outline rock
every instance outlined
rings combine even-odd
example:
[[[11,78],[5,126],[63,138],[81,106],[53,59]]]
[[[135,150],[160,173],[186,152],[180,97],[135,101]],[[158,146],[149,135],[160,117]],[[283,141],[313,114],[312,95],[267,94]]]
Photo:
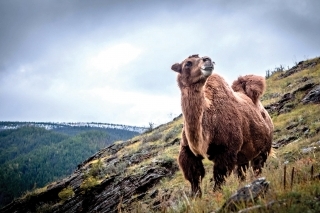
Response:
[[[320,149],[320,141],[316,142],[315,142],[311,144],[307,147],[300,149],[301,153],[303,154],[307,154],[311,152],[313,152]]]
[[[315,86],[316,85],[312,82],[306,82],[303,84],[293,91],[294,92],[284,94],[278,102],[267,105],[265,108],[269,113],[277,113],[278,115],[281,114],[289,112],[295,107],[294,103],[295,97],[297,92],[306,91],[312,89],[309,93],[314,90],[316,91],[311,94],[315,94],[310,96],[318,97],[317,99],[320,104],[320,90],[319,85],[317,90],[315,90]],[[308,96],[307,94],[306,98]]]
[[[289,124],[286,128],[288,130],[292,129],[298,126],[300,124],[297,122],[293,122]]]
[[[292,93],[294,94],[301,91],[307,91],[313,88],[315,85],[313,82],[310,82],[306,83],[301,86]]]
[[[263,196],[267,191],[269,187],[269,182],[263,177],[261,177],[249,184],[241,188],[234,194],[229,198],[218,212],[228,212],[237,210],[237,206],[241,206],[242,204],[246,204],[251,203],[261,196]]]
[[[283,139],[281,139],[277,141],[272,144],[272,147],[276,149],[283,146],[288,144],[298,139],[298,137],[296,136],[291,136]]]
[[[43,193],[33,196],[26,200],[22,199],[18,199],[13,202],[2,209],[1,210],[2,213],[17,212],[15,213],[24,212],[37,212],[38,208],[46,204],[58,203],[52,206],[48,212],[62,213],[85,212],[116,212],[118,204],[127,204],[134,201],[133,197],[140,198],[144,196],[148,189],[152,188],[161,178],[170,175],[172,172],[170,168],[158,167],[149,167],[142,172],[132,176],[124,177],[113,176],[104,180],[99,184],[86,191],[81,190],[80,186],[81,182],[75,183],[74,182],[70,183],[68,179],[63,181],[59,184],[54,186],[49,190]],[[71,185],[75,193],[73,197],[60,204],[58,193],[68,185]]]
[[[290,110],[293,106],[291,107],[287,104],[289,103],[295,99],[295,97],[294,93],[286,93],[286,94],[282,96],[282,97],[278,102],[265,106],[265,109],[270,113],[274,113],[276,112],[278,114],[284,113],[290,111]],[[288,106],[290,107],[287,107]]]
[[[300,150],[302,154],[306,154],[309,153],[317,148],[318,147],[310,147],[306,148],[303,148]]]
[[[320,103],[320,85],[318,85],[315,87],[310,91],[309,92],[302,100],[302,101],[304,104],[311,103]]]

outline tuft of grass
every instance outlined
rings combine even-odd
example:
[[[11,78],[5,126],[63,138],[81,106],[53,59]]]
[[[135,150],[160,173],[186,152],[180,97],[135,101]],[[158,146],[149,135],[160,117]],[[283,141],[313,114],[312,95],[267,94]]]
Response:
[[[70,198],[72,198],[75,194],[71,186],[67,186],[69,187],[63,189],[58,193],[58,197],[60,198],[62,202],[64,202]]]
[[[99,182],[95,177],[91,176],[87,176],[87,178],[81,183],[80,188],[83,191],[81,192],[86,192],[90,190],[92,188],[98,185],[99,183]]]
[[[47,190],[47,186],[40,188],[33,187],[35,188],[31,191],[26,191],[22,197],[22,199],[26,199],[27,200],[31,199],[31,198],[36,196],[43,192],[45,192]]]

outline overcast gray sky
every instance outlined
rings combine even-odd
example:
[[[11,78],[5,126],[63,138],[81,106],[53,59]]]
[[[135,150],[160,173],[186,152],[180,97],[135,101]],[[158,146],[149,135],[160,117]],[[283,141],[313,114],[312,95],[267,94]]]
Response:
[[[295,62],[319,56],[320,44],[320,0],[258,0],[166,1],[132,1],[128,0],[106,1],[94,0],[90,1],[70,0],[0,0],[0,121],[59,121],[74,122],[78,121],[101,122],[146,126],[151,122],[158,124],[166,122],[181,113],[180,104],[180,93],[176,81],[176,73],[170,70],[171,65],[182,60],[192,54],[208,55],[216,62],[215,71],[231,82],[240,75],[252,73],[264,76],[267,69],[274,69],[277,65],[293,66]]]

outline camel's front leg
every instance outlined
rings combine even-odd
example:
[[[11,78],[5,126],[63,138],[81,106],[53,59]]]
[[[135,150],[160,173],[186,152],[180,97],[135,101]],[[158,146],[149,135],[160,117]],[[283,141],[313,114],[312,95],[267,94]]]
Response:
[[[233,153],[222,153],[216,157],[214,161],[214,167],[213,176],[215,183],[214,187],[214,191],[219,190],[221,189],[221,185],[225,182],[225,178],[230,175],[234,168],[235,168],[236,162],[236,155]]]
[[[249,166],[249,161],[244,153],[240,152],[237,155],[237,165],[238,165],[236,169],[236,171],[235,171],[238,176],[238,177],[241,181],[245,181],[246,177],[246,172]]]
[[[180,167],[183,172],[185,179],[187,179],[191,184],[191,191],[193,196],[197,196],[201,197],[202,194],[200,186],[201,181],[205,174],[204,165],[203,167],[202,159],[204,158],[195,156],[190,149],[189,146],[181,146],[180,149],[179,157],[178,158],[178,162]]]

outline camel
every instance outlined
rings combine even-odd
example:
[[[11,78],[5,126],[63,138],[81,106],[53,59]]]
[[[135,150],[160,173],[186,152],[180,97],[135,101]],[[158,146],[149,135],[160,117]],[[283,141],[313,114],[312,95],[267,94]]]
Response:
[[[171,69],[178,73],[177,80],[181,93],[181,106],[184,119],[184,125],[180,145],[180,150],[178,158],[178,164],[184,175],[185,179],[189,181],[191,185],[191,192],[193,196],[201,196],[201,189],[200,184],[205,175],[205,170],[202,161],[205,157],[214,162],[213,172],[214,190],[219,190],[227,177],[234,169],[242,181],[245,177],[245,173],[250,161],[254,171],[259,175],[266,160],[271,151],[273,124],[268,112],[264,109],[259,99],[265,89],[265,81],[262,77],[251,75],[240,77],[233,83],[233,90],[220,75],[212,72],[214,68],[214,62],[208,57],[201,57],[193,54],[180,63],[176,63],[172,65]]]

